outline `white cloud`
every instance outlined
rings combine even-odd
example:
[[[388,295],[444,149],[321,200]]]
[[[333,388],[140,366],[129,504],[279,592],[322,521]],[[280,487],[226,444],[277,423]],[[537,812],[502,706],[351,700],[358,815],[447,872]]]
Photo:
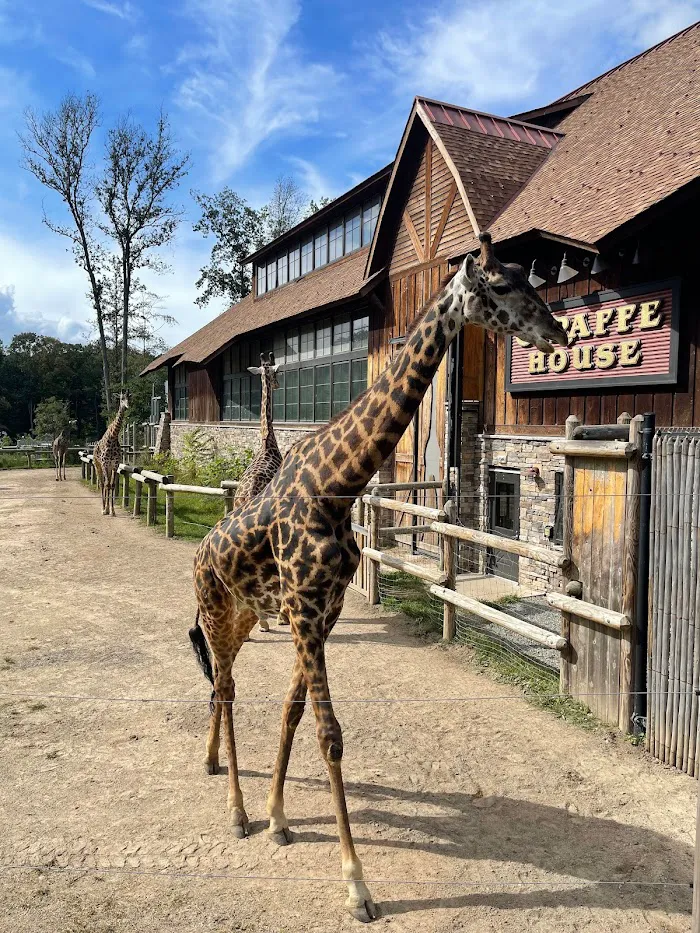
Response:
[[[185,9],[198,36],[180,52],[175,67],[185,73],[177,92],[178,103],[189,112],[190,118],[200,116],[201,122],[194,132],[207,132],[213,141],[212,170],[218,182],[246,163],[254,151],[268,138],[284,134],[308,132],[320,119],[322,107],[336,89],[339,78],[332,66],[318,62],[308,62],[295,43],[293,31],[300,15],[300,4],[295,0],[187,0]]]
[[[599,71],[692,23],[700,12],[699,0],[667,0],[663,5],[651,0],[567,0],[566,4],[558,0],[475,0],[440,4],[432,15],[380,35],[371,45],[368,63],[375,77],[409,100],[416,93],[480,107],[514,107],[546,85],[561,84],[563,92],[594,76]]]
[[[289,157],[288,161],[296,167],[302,189],[309,198],[318,202],[323,196],[331,198],[335,197],[334,185],[319,169],[313,162],[297,157]]]
[[[140,33],[136,33],[129,39],[125,45],[125,50],[127,54],[137,58],[145,57],[148,51],[150,43],[148,37],[144,34]]]
[[[132,20],[136,17],[137,11],[133,4],[127,1],[122,3],[114,2],[109,2],[109,0],[83,0],[84,4],[100,12],[125,20]]]
[[[96,75],[96,70],[88,58],[70,46],[64,46],[55,50],[53,54],[58,61],[67,66],[72,68],[84,77],[88,79],[93,79]]]

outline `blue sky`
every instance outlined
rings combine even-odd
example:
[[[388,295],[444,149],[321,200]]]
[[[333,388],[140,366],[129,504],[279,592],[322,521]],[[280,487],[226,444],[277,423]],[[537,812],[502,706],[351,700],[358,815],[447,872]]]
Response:
[[[506,115],[544,104],[700,18],[700,0],[467,0],[428,4],[407,0],[168,0],[0,0],[0,340],[29,329],[71,340],[84,339],[90,328],[85,279],[60,239],[42,225],[42,206],[53,219],[61,219],[61,205],[21,168],[16,132],[22,128],[24,108],[53,109],[67,91],[93,91],[100,95],[105,126],[126,111],[151,126],[161,106],[169,113],[178,144],[192,153],[193,167],[178,196],[186,215],[175,243],[163,256],[173,271],[150,282],[178,323],[161,334],[172,345],[224,309],[222,302],[196,309],[194,283],[210,247],[191,227],[196,216],[189,193],[192,188],[212,193],[226,183],[257,205],[264,203],[278,174],[292,174],[310,196],[337,195],[392,159],[415,93]]]

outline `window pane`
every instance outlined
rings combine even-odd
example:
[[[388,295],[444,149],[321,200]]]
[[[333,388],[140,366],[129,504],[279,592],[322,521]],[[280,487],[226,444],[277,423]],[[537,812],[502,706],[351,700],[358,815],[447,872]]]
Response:
[[[363,208],[362,241],[363,246],[370,245],[378,218],[380,206],[380,199],[377,198],[372,201],[365,204]]]
[[[252,419],[259,419],[261,412],[261,404],[262,384],[260,376],[255,375],[251,375],[250,408]]]
[[[364,349],[368,347],[368,335],[369,319],[367,315],[366,317],[354,319],[352,323],[352,350]]]
[[[285,372],[277,372],[277,379],[280,387],[273,392],[273,421],[284,421],[284,402],[285,380]]]
[[[303,361],[313,359],[314,353],[314,338],[315,328],[314,324],[302,325],[301,332],[300,359]]]
[[[285,372],[285,381],[286,385],[285,392],[285,405],[286,403],[285,417],[287,421],[299,421],[299,370],[293,370]]]
[[[260,352],[265,354],[266,358],[271,351],[274,352],[273,335],[270,331],[269,333],[263,335],[260,339]]]
[[[251,420],[250,400],[251,384],[251,379],[250,375],[240,376],[240,416],[241,420]]]
[[[315,421],[327,421],[330,417],[331,400],[330,369],[329,364],[315,367]]]
[[[289,363],[298,361],[299,357],[299,334],[298,330],[287,332],[286,341],[286,362]]]
[[[350,364],[347,362],[333,364],[332,408],[332,414],[335,415],[344,410],[350,402]]]
[[[316,234],[314,240],[315,262],[315,269],[328,263],[328,235],[326,229]]]
[[[247,349],[248,350],[247,361],[244,366],[240,367],[242,372],[248,366],[260,366],[260,342],[258,338],[255,338],[249,341]]]
[[[284,332],[278,330],[274,335],[274,350],[275,362],[278,364],[284,364],[285,360],[286,342]]]
[[[361,223],[361,211],[358,209],[357,211],[346,218],[345,225],[345,252],[348,253],[360,247]]]
[[[340,320],[333,325],[333,354],[346,353],[350,351],[351,345],[351,324],[349,319]]]
[[[300,369],[299,378],[300,385],[299,392],[299,399],[300,403],[299,412],[299,421],[314,421],[314,371],[313,367]]]
[[[330,356],[331,352],[331,325],[329,320],[319,322],[316,326],[316,357]]]
[[[367,389],[367,359],[353,360],[351,366],[351,398],[354,399]]]
[[[289,252],[289,280],[293,280],[299,277],[300,273],[300,249],[298,246]]]
[[[339,258],[343,255],[344,239],[344,227],[342,220],[330,227],[329,242],[329,260],[332,261]]]
[[[286,253],[277,258],[277,281],[278,287],[287,283],[287,255]]]
[[[267,264],[267,289],[268,291],[276,287],[276,264],[274,260]]]
[[[266,269],[264,265],[257,267],[257,294],[260,295],[265,293],[266,289]]]
[[[231,389],[230,420],[240,420],[240,377],[232,379],[231,384]]]
[[[313,240],[309,240],[302,244],[301,251],[301,275],[305,275],[311,271],[313,267]]]

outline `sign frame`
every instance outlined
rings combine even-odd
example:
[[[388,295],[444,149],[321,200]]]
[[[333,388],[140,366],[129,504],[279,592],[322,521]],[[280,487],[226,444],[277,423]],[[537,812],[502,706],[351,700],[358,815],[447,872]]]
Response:
[[[670,385],[678,382],[679,331],[680,311],[681,278],[674,277],[613,290],[606,290],[590,293],[585,296],[572,297],[547,304],[553,314],[580,308],[584,309],[610,301],[625,300],[633,297],[641,299],[654,292],[669,288],[672,294],[671,299],[670,363],[669,372],[661,374],[646,374],[614,377],[598,375],[595,379],[588,377],[558,381],[555,373],[551,380],[522,383],[512,383],[511,375],[513,335],[506,335],[505,374],[505,391],[511,394],[527,394],[543,392],[565,392],[571,389],[586,389],[611,391],[614,386],[628,387],[633,386]]]

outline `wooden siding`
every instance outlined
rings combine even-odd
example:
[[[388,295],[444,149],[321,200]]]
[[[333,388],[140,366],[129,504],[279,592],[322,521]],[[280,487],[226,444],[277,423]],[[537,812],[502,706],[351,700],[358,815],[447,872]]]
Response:
[[[205,366],[198,366],[190,365],[188,373],[188,400],[189,406],[188,421],[197,423],[216,422],[220,421],[219,387],[220,357]]]

